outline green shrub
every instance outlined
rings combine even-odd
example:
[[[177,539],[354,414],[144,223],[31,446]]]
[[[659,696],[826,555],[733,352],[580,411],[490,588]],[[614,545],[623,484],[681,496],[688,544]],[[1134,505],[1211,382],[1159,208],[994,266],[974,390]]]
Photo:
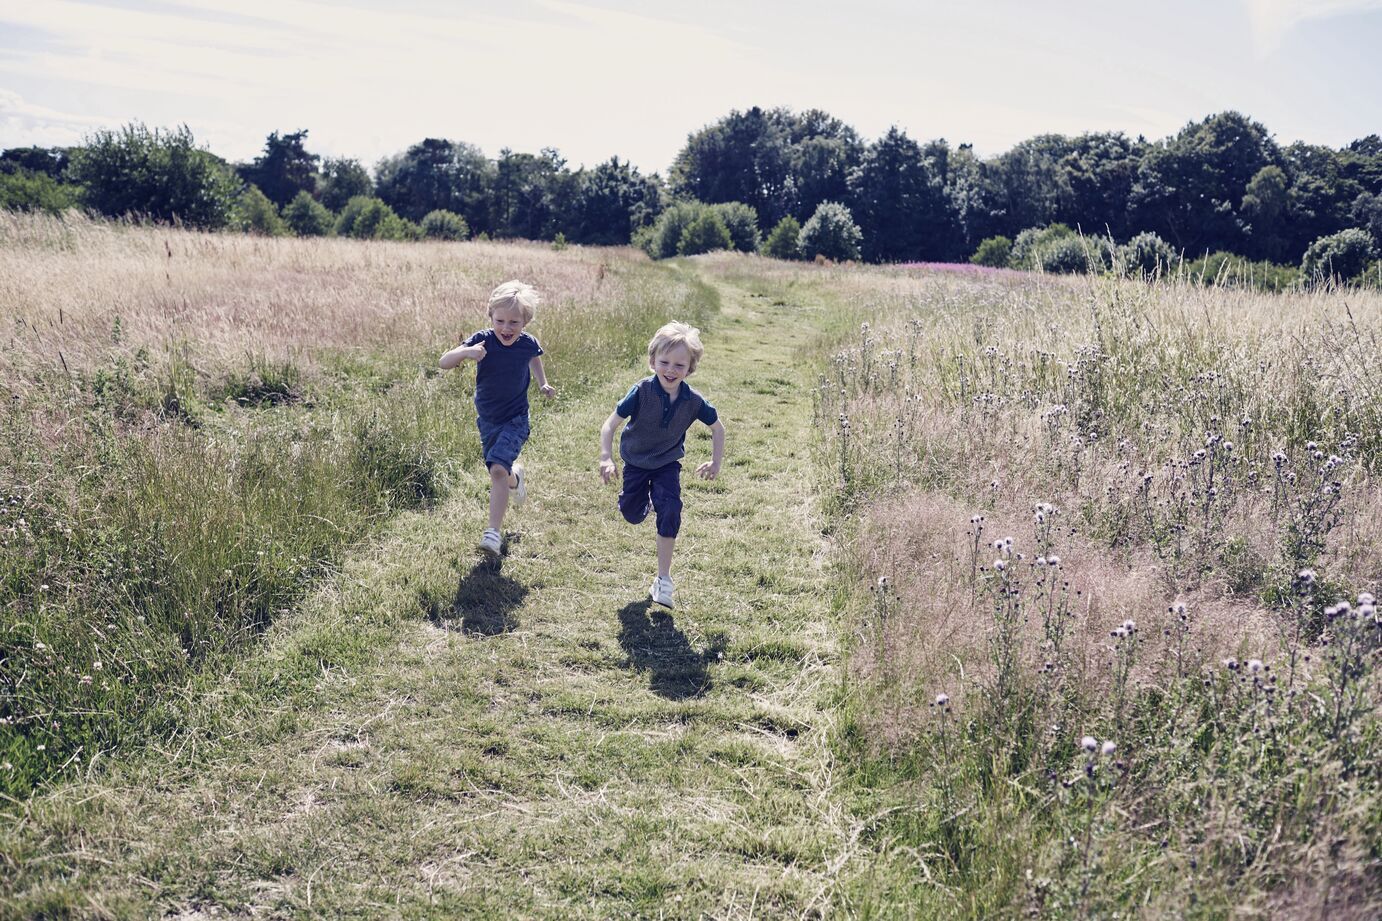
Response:
[[[469,236],[469,228],[464,218],[460,215],[447,210],[439,209],[430,212],[423,217],[420,225],[423,236],[429,239],[456,241],[466,240]]]
[[[362,239],[391,240],[413,240],[421,238],[422,232],[419,226],[398,216],[388,205],[378,198],[357,195],[349,201],[338,218],[336,230],[339,235]]]
[[[81,200],[81,187],[62,183],[45,174],[23,169],[16,169],[9,172],[0,172],[0,209],[23,211],[42,211],[52,214],[59,214],[70,208],[78,207]]]
[[[1201,284],[1275,292],[1287,290],[1300,282],[1301,274],[1298,269],[1265,261],[1254,262],[1233,253],[1218,251],[1181,266],[1184,276]]]
[[[231,223],[233,227],[244,232],[262,236],[284,236],[289,229],[280,216],[275,206],[256,185],[251,184],[238,196]]]
[[[799,238],[801,230],[801,224],[793,217],[789,215],[780,220],[770,233],[762,248],[763,254],[773,258],[788,260],[800,259],[799,244]]]
[[[329,210],[304,190],[297,193],[293,200],[283,209],[283,220],[293,233],[301,237],[314,237],[331,235],[334,228],[335,218]]]
[[[1154,277],[1166,274],[1175,264],[1177,257],[1175,250],[1155,232],[1144,232],[1135,236],[1118,249],[1117,260],[1123,272],[1130,275],[1146,277]]]
[[[758,216],[756,210],[749,205],[739,202],[728,202],[711,206],[729,233],[733,249],[742,252],[757,252],[761,244],[761,236],[758,224]]]
[[[1039,251],[1061,239],[1075,236],[1075,232],[1067,224],[1055,223],[1044,227],[1034,227],[1025,229],[1019,233],[1013,244],[1010,256],[1010,265],[1015,268],[1032,270],[1040,267]]]
[[[172,131],[152,130],[137,122],[115,131],[102,130],[87,138],[84,146],[73,151],[68,175],[85,187],[85,202],[103,215],[118,217],[131,216],[163,221],[179,221],[193,227],[211,229],[225,227],[233,215],[240,183],[224,161],[207,151],[197,148],[190,130],[184,126]]]
[[[684,229],[677,246],[677,255],[693,255],[719,250],[729,250],[733,245],[731,235],[718,214],[713,210],[707,210]]]
[[[1302,258],[1301,271],[1308,280],[1337,279],[1346,281],[1361,275],[1377,254],[1370,232],[1356,228],[1350,228],[1337,233],[1321,237],[1311,244]]]
[[[812,260],[819,256],[834,260],[855,260],[859,258],[862,233],[854,221],[848,208],[836,202],[827,201],[821,203],[803,227],[799,236],[799,251],[804,258]]]
[[[643,240],[645,251],[654,259],[669,258],[678,254],[678,248],[684,231],[706,211],[707,206],[697,201],[683,201],[674,204],[663,212],[653,226],[653,232]]]
[[[1107,270],[1111,261],[1111,245],[1106,238],[1070,235],[1060,237],[1039,247],[1035,252],[1038,267],[1044,272],[1060,274],[1097,274]]]
[[[999,235],[982,240],[971,257],[970,262],[977,265],[999,268],[1005,268],[1009,266],[1013,245],[1012,240],[1005,236]]]

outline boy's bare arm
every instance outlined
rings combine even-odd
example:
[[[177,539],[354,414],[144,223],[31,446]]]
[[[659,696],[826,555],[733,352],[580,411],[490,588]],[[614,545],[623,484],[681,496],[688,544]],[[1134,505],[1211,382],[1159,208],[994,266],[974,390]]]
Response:
[[[556,389],[548,384],[545,373],[545,370],[540,355],[532,358],[530,362],[530,366],[532,373],[538,384],[540,392],[546,397],[553,397],[556,393]]]
[[[604,483],[608,484],[618,471],[612,456],[614,434],[625,420],[617,413],[612,413],[603,424],[601,430],[601,436],[599,466],[599,472]]]
[[[449,370],[456,367],[466,360],[480,361],[485,357],[486,353],[483,343],[478,343],[473,346],[460,345],[443,354],[439,360],[439,366],[444,370]]]
[[[697,474],[706,480],[713,480],[717,476],[723,460],[725,436],[723,423],[718,420],[710,426],[712,437],[712,459],[699,465],[697,469]]]

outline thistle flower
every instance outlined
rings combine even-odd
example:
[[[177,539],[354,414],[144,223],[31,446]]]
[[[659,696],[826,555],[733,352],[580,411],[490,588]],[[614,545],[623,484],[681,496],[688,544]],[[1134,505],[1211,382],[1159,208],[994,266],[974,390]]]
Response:
[[[1047,566],[1059,567],[1061,563],[1061,558],[1057,555],[1049,555],[1047,558]]]
[[[1127,619],[1121,625],[1124,630],[1129,634],[1136,632],[1136,626],[1135,621],[1131,619]]]
[[[1237,659],[1233,657],[1230,657],[1222,660],[1222,665],[1227,669],[1231,671],[1237,671],[1239,667],[1239,663]]]
[[[935,699],[934,705],[940,708],[944,708],[948,706],[950,699],[948,695],[944,693],[939,693]]]
[[[1099,744],[1097,740],[1092,736],[1085,735],[1081,740],[1081,746],[1086,752],[1093,753],[1098,750]]]
[[[1303,592],[1316,582],[1316,574],[1314,570],[1309,568],[1298,571],[1296,578],[1296,582]]]
[[[1101,747],[1101,754],[1105,757],[1110,757],[1116,752],[1117,746],[1115,742],[1111,740],[1106,740]]]
[[[1365,605],[1375,605],[1375,598],[1370,592],[1362,592],[1357,597],[1357,602],[1360,606]]]
[[[1180,619],[1184,620],[1187,615],[1187,607],[1185,603],[1181,601],[1176,601],[1168,609],[1171,613]]]
[[[1264,670],[1265,666],[1261,660],[1257,659],[1250,659],[1247,664],[1248,671],[1253,674],[1259,674]]]
[[[994,561],[993,568],[997,571],[1001,572],[1006,569],[1007,565],[1006,561],[1002,559],[998,559]]]

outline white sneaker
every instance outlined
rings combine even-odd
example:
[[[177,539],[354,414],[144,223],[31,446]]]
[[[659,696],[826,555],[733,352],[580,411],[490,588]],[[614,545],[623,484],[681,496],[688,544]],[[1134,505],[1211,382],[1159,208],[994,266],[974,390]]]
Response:
[[[497,529],[491,528],[486,528],[483,532],[482,537],[478,545],[480,550],[492,556],[496,557],[500,555],[502,546],[502,542],[500,533]]]
[[[649,593],[651,600],[655,603],[671,609],[675,608],[673,592],[674,591],[673,580],[657,576],[653,580]]]
[[[512,473],[517,482],[515,486],[511,487],[510,494],[510,501],[515,507],[520,506],[526,501],[527,493],[523,466],[517,462],[513,465]]]

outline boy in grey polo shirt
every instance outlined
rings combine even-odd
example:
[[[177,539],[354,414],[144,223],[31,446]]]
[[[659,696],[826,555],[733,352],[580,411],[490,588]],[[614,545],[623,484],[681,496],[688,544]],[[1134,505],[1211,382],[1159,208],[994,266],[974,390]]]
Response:
[[[599,470],[603,481],[608,484],[618,471],[612,457],[613,434],[626,419],[629,422],[620,439],[620,453],[624,463],[623,486],[618,505],[626,520],[637,525],[652,511],[656,511],[658,570],[649,592],[652,601],[669,608],[674,607],[673,584],[669,571],[681,519],[680,474],[686,431],[698,420],[710,426],[712,437],[712,459],[699,465],[696,473],[707,480],[716,478],[723,459],[724,428],[714,407],[684,381],[695,370],[704,352],[697,328],[675,321],[660,328],[648,345],[650,376],[634,385],[602,426]]]

